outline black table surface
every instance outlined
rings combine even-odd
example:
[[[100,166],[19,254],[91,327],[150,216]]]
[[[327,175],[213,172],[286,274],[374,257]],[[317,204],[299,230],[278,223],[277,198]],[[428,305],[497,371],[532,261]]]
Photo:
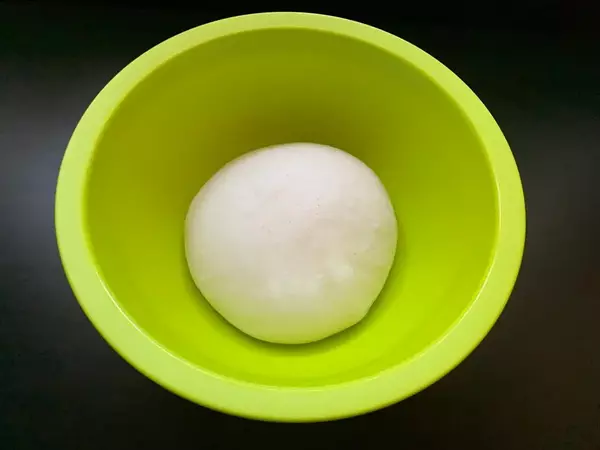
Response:
[[[521,272],[509,304],[487,338],[461,365],[428,389],[394,406],[356,418],[321,424],[272,424],[242,419],[207,410],[169,393],[134,370],[105,343],[81,311],[63,273],[56,246],[53,221],[55,184],[64,149],[80,115],[103,85],[138,54],[172,35],[221,16],[217,14],[132,8],[79,9],[0,5],[0,449],[121,449],[272,448],[313,449],[391,447],[413,449],[600,449],[600,177],[600,34],[495,26],[487,27],[404,21],[391,15],[352,17],[391,31],[435,55],[471,86],[495,116],[511,145],[521,173],[527,204],[527,241]]]

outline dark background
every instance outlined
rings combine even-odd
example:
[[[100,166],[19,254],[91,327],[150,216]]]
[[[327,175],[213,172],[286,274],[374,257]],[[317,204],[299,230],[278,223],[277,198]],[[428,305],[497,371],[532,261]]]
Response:
[[[370,448],[444,449],[557,449],[600,450],[600,444],[600,88],[600,15],[594,3],[549,1],[413,3],[397,2],[384,10],[364,3],[353,7],[283,3],[272,5],[247,4],[244,8],[199,4],[192,7],[176,0],[168,2],[82,2],[76,7],[60,1],[0,3],[0,449],[226,449],[243,447],[305,449]],[[437,57],[472,87],[495,116],[510,143],[520,169],[526,197],[528,228],[523,266],[511,300],[492,332],[467,360],[435,385],[395,406],[361,417],[323,424],[269,424],[226,416],[203,408],[172,395],[138,373],[109,348],[82,313],[63,274],[54,237],[53,212],[55,182],[63,152],[80,115],[106,82],[140,53],[178,32],[217,18],[265,10],[303,10],[335,14],[369,23],[405,38]]]

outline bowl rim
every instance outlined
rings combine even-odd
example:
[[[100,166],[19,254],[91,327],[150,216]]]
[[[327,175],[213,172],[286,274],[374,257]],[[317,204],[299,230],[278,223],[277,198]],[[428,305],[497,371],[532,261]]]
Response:
[[[484,338],[504,308],[515,282],[521,262],[525,238],[525,204],[519,173],[508,143],[491,114],[470,88],[451,71],[427,53],[400,38],[379,29],[357,22],[332,16],[291,12],[274,12],[238,16],[209,23],[181,33],[155,46],[128,65],[105,86],[83,114],[70,140],[61,165],[56,192],[55,221],[58,245],[64,268],[72,288],[82,308],[92,323],[115,350],[140,372],[176,394],[212,409],[256,419],[282,421],[310,421],[329,420],[361,414],[392,404],[412,395],[438,380],[460,363]],[[109,118],[132,89],[153,71],[172,58],[194,47],[218,38],[243,32],[275,28],[299,28],[338,34],[370,44],[410,63],[440,87],[456,104],[473,127],[485,150],[496,182],[498,209],[497,239],[495,251],[486,276],[476,297],[460,318],[435,342],[413,357],[376,375],[338,384],[319,387],[280,387],[256,384],[225,377],[196,366],[168,351],[136,325],[120,307],[101,278],[86,231],[84,212],[85,186],[96,144]]]

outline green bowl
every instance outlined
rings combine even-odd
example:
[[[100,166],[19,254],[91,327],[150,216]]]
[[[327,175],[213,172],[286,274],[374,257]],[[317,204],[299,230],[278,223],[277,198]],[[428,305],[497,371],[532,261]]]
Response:
[[[59,247],[68,278],[86,314],[110,344],[137,369],[166,388],[197,403],[232,414],[268,420],[295,421],[325,420],[360,414],[399,401],[439,379],[469,354],[490,329],[509,297],[521,261],[525,229],[524,200],[517,168],[506,140],[485,106],[457,76],[429,55],[401,39],[366,25],[333,17],[298,13],[266,13],[227,19],[192,29],[156,46],[126,67],[106,86],[88,108],[72,136],[61,167],[56,196],[56,224]],[[201,296],[190,277],[184,255],[184,221],[190,201],[208,178],[227,162],[249,150],[287,142],[316,142],[344,149],[366,162],[380,176],[392,199],[400,225],[397,259],[382,294],[365,320],[340,334],[313,344],[285,346],[261,342],[244,335],[222,319]]]

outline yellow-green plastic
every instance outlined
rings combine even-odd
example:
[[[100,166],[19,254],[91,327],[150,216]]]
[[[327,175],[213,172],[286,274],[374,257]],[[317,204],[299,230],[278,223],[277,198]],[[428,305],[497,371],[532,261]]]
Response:
[[[56,223],[59,246],[68,277],[85,312],[107,341],[136,368],[168,389],[208,407],[248,417],[286,421],[324,420],[360,414],[400,400],[434,382],[458,364],[485,336],[507,301],[520,265],[525,233],[524,201],[518,172],[507,142],[487,109],[464,83],[434,58],[399,38],[363,24],[327,16],[296,13],[267,13],[226,19],[189,30],[153,48],[126,67],[97,96],[77,126],[64,157],[57,188]],[[202,185],[225,163],[251,149],[287,142],[316,142],[342,148],[366,162],[382,179],[394,204],[400,227],[397,257],[384,291],[365,320],[351,329],[317,343],[291,346],[270,344],[250,338],[224,321],[205,301],[190,278],[184,254],[184,221],[189,203]]]

